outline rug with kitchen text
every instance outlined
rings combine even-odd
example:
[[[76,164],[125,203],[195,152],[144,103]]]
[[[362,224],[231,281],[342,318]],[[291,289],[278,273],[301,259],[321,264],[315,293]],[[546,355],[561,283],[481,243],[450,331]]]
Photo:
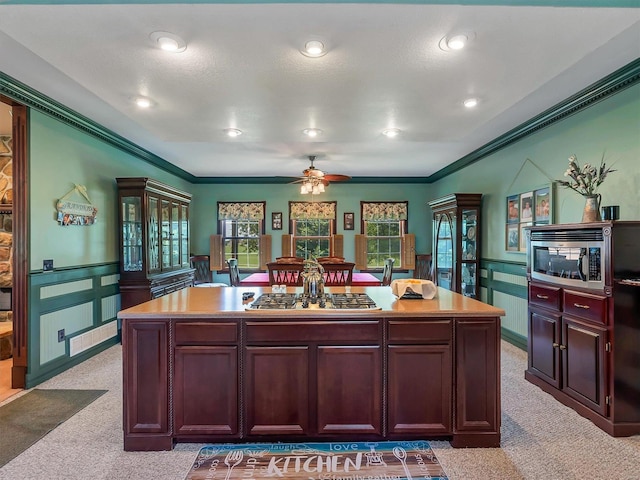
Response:
[[[384,442],[296,443],[216,444],[206,446],[201,449],[185,480],[261,480],[265,479],[306,480],[403,480],[448,479],[428,442],[424,441]]]

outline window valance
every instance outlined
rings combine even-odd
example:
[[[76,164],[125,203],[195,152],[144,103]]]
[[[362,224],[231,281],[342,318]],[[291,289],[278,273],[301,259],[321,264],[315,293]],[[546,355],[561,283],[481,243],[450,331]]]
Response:
[[[265,202],[218,202],[218,220],[263,220],[265,216]]]
[[[336,202],[290,202],[290,220],[315,219],[327,219],[334,220],[336,217]]]
[[[404,201],[405,202],[361,202],[362,206],[362,220],[367,221],[379,221],[402,220],[407,220],[408,202]]]

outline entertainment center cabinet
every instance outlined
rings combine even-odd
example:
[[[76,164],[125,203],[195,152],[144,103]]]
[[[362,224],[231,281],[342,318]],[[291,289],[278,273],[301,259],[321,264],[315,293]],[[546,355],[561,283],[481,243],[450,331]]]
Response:
[[[562,277],[557,281],[531,278],[532,262],[528,260],[528,367],[525,373],[526,379],[591,421],[611,436],[628,436],[640,433],[640,364],[638,357],[640,341],[640,247],[638,241],[640,233],[640,222],[603,222],[584,224],[534,226],[529,229],[528,255],[531,260],[531,242],[554,235],[559,238],[572,238],[582,232],[601,246],[604,268],[601,279],[603,288],[595,289],[571,285]]]

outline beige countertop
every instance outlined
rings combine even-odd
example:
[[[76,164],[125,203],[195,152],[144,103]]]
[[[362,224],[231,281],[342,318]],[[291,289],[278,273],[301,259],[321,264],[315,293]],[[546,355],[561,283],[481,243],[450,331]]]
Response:
[[[417,299],[399,299],[392,294],[390,287],[377,287],[325,287],[326,293],[332,293],[349,291],[353,293],[367,293],[381,309],[377,310],[337,310],[312,308],[308,309],[280,310],[247,310],[253,299],[243,302],[242,293],[246,291],[255,292],[255,300],[263,293],[271,293],[271,287],[233,287],[187,288],[121,311],[117,314],[120,319],[201,318],[257,317],[320,318],[371,317],[453,317],[457,318],[472,317],[495,317],[505,315],[504,310],[438,287],[437,296],[433,300]],[[287,292],[302,293],[302,287],[288,287]]]

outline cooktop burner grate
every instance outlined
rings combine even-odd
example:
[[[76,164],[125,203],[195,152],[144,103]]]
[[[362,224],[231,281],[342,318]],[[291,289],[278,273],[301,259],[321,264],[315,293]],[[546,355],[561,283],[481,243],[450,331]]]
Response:
[[[303,294],[285,293],[265,293],[260,296],[247,307],[251,310],[300,309],[314,308],[325,309],[379,309],[375,303],[367,294],[361,293],[342,293],[326,294],[322,297],[314,298],[305,297]]]

